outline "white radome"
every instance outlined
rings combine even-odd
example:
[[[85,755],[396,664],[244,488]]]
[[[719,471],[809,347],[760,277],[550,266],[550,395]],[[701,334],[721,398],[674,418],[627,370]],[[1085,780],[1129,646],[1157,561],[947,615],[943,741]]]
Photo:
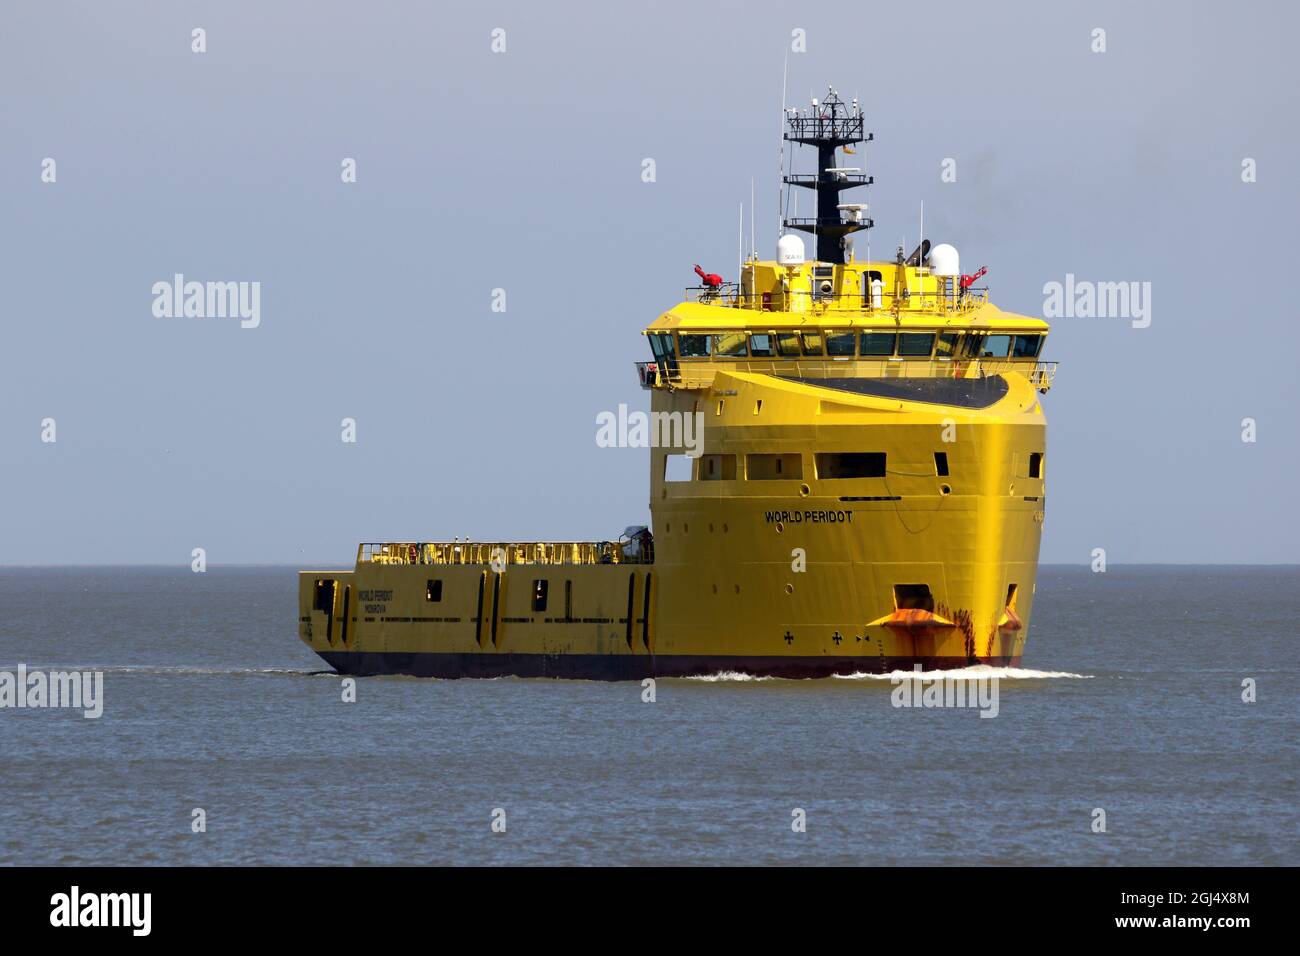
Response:
[[[779,238],[777,248],[777,260],[780,265],[787,267],[793,267],[803,265],[806,260],[804,242],[798,235],[786,234]]]
[[[955,247],[946,243],[941,243],[931,248],[927,261],[933,275],[941,277],[954,277],[961,276],[959,254]]]

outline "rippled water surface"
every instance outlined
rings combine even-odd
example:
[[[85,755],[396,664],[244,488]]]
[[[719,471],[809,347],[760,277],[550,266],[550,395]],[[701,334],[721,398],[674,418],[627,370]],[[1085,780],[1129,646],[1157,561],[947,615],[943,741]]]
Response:
[[[983,720],[976,709],[895,709],[889,679],[751,680],[732,675],[659,682],[656,703],[642,703],[640,684],[536,680],[444,681],[391,678],[360,679],[357,703],[342,703],[339,680],[297,640],[294,569],[0,569],[0,669],[93,667],[104,671],[104,713],[94,721],[76,711],[0,709],[0,863],[455,863],[863,863],[1300,864],[1297,625],[1300,615],[1300,568],[1111,567],[1104,575],[1066,566],[1042,568],[1024,669],[999,672],[999,716]],[[192,809],[206,811],[207,833],[191,833]],[[1107,833],[1092,833],[1093,808],[1105,809]],[[792,809],[806,811],[807,832],[792,832]],[[1241,701],[1246,677],[1257,681],[1257,703]],[[493,808],[505,810],[506,833],[490,830]]]

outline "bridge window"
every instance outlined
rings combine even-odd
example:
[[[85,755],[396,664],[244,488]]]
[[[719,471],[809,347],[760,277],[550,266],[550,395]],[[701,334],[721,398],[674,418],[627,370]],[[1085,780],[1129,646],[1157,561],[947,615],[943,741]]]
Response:
[[[1009,354],[1012,336],[999,334],[987,336],[979,352],[979,357],[1005,358]]]
[[[764,333],[751,335],[749,341],[750,355],[754,357],[772,357],[775,355],[774,340],[771,334]]]
[[[886,453],[875,453],[849,452],[845,453],[817,453],[815,457],[817,475],[818,479],[844,479],[884,477],[886,473]]]
[[[712,341],[710,336],[699,334],[678,334],[679,353],[682,358],[707,358],[710,354]]]
[[[933,333],[904,332],[899,334],[898,355],[908,357],[929,357],[934,349],[934,341],[935,337]]]
[[[965,334],[963,338],[961,349],[961,354],[967,358],[979,357],[986,335],[982,334]]]
[[[802,478],[802,456],[797,453],[785,453],[783,454],[750,454],[746,456],[746,477],[750,480],[797,480]]]
[[[535,612],[543,612],[547,610],[548,587],[548,581],[545,579],[535,579],[533,583],[532,610]]]
[[[863,332],[860,336],[860,355],[865,356],[892,356],[895,348],[895,332]]]
[[[426,602],[440,602],[442,599],[442,588],[443,582],[439,579],[427,580],[426,587]]]
[[[1011,358],[1036,358],[1041,348],[1043,336],[1030,334],[1014,335],[1011,354]]]
[[[820,332],[802,332],[803,354],[811,356],[819,356],[823,354],[823,349],[822,336]]]
[[[703,481],[718,480],[736,480],[736,455],[709,454],[700,456],[699,473],[699,480]]]
[[[941,358],[950,359],[956,354],[956,350],[959,334],[955,332],[943,332],[938,335],[936,351],[936,357]]]
[[[855,336],[852,331],[840,333],[831,333],[826,336],[826,351],[829,356],[853,356],[855,352],[854,342]]]
[[[776,336],[778,353],[783,357],[797,357],[801,354],[798,333],[792,332],[778,332]]]
[[[671,333],[651,333],[647,336],[655,359],[670,358],[674,357],[674,350],[673,339]]]
[[[715,356],[732,357],[745,357],[747,353],[746,342],[747,336],[742,332],[731,332],[729,333],[720,333],[713,336],[713,351]]]

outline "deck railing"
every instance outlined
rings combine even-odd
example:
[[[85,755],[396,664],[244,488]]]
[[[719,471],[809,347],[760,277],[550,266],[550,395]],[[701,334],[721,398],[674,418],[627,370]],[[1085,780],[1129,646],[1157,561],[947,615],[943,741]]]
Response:
[[[999,374],[1019,374],[1025,376],[1032,386],[1045,393],[1052,386],[1058,363],[1018,359],[878,359],[846,357],[842,359],[777,359],[725,358],[676,360],[672,363],[648,361],[635,363],[642,388],[703,388],[709,386],[719,371],[735,371],[798,378],[976,378]]]
[[[385,542],[363,543],[358,546],[357,564],[442,565],[487,565],[497,569],[512,565],[565,565],[640,564],[651,563],[651,556],[628,549],[626,542],[604,541],[590,542]]]
[[[771,313],[820,314],[827,312],[858,312],[881,314],[894,312],[896,303],[900,312],[960,313],[973,310],[988,303],[988,287],[971,287],[956,295],[949,295],[941,291],[910,291],[897,296],[890,287],[864,296],[861,292],[834,294],[823,294],[801,290],[761,293],[744,293],[738,283],[725,283],[720,287],[694,286],[685,288],[685,300],[711,305]]]

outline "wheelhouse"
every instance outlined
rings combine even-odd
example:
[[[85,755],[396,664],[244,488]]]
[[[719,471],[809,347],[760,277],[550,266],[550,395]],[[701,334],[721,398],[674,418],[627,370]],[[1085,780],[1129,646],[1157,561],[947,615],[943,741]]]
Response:
[[[849,361],[856,358],[874,360],[1038,360],[1046,334],[1037,330],[1012,331],[874,328],[862,329],[829,327],[800,329],[705,331],[674,331],[650,330],[646,333],[655,361],[678,360],[689,362],[702,360],[723,362],[740,359],[817,359]]]

